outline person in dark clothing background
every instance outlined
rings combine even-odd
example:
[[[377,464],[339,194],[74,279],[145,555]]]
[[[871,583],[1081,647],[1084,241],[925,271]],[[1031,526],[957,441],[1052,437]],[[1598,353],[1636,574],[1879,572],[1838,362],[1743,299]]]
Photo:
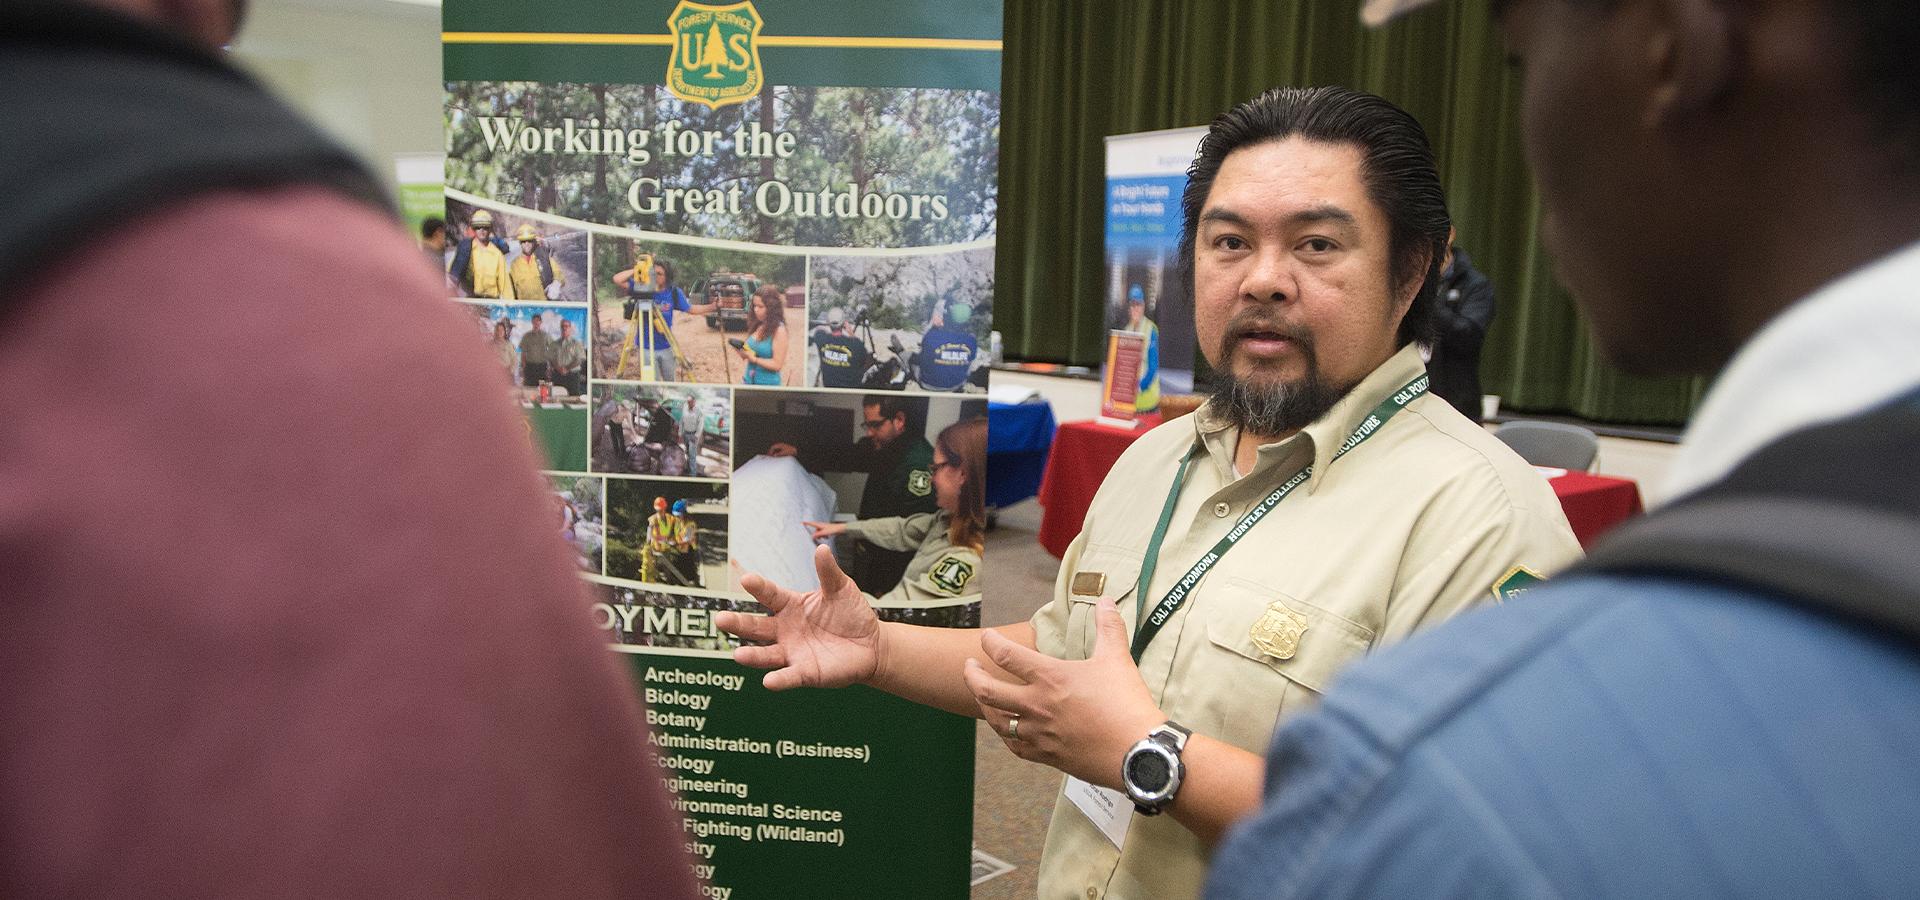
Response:
[[[1488,278],[1473,267],[1471,258],[1450,241],[1448,254],[1435,300],[1437,335],[1431,347],[1427,368],[1431,379],[1429,389],[1474,422],[1483,420],[1482,390],[1479,371],[1482,344],[1495,314],[1496,302],[1494,287]]]

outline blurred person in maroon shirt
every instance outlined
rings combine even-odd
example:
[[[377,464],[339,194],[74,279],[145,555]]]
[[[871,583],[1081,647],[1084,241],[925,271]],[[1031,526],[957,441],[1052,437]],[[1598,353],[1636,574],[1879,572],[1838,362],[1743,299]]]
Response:
[[[485,348],[361,167],[220,58],[243,10],[227,0],[118,0],[81,3],[10,3],[0,35],[0,70],[21,87],[0,104],[17,136],[0,147],[10,186],[0,202],[11,228],[37,237],[0,251],[0,567],[0,897],[698,897],[697,888],[631,680],[591,623],[587,595],[553,529],[546,485]],[[339,321],[377,321],[382,328],[338,328]]]

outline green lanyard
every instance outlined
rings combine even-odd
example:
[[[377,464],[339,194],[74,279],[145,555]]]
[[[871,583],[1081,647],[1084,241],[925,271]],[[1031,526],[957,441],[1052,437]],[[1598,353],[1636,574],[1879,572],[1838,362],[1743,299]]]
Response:
[[[1272,491],[1264,500],[1255,506],[1181,578],[1156,606],[1151,615],[1145,615],[1145,601],[1162,543],[1166,534],[1194,452],[1191,446],[1183,457],[1150,541],[1136,585],[1136,629],[1131,651],[1137,663],[1154,636],[1184,603],[1193,588],[1216,563],[1259,521],[1312,474],[1311,463]],[[1405,385],[1375,408],[1340,446],[1332,458],[1336,460],[1374,434],[1391,417],[1427,391],[1429,377],[1424,373]]]

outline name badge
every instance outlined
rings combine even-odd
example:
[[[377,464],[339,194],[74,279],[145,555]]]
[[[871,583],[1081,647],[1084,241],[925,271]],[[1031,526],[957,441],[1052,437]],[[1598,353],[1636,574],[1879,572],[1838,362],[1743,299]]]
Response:
[[[1092,572],[1082,571],[1075,574],[1070,585],[1070,592],[1075,595],[1097,597],[1102,595],[1106,582],[1106,574],[1102,572]]]
[[[1122,847],[1133,818],[1134,806],[1124,793],[1096,786],[1072,776],[1066,776],[1063,793],[1117,849]]]

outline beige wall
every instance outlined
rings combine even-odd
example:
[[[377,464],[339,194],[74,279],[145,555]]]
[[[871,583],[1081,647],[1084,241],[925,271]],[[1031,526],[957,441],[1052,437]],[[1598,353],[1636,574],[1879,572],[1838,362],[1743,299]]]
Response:
[[[444,150],[438,7],[381,0],[254,0],[242,32],[231,48],[234,59],[363,158],[386,183],[391,184],[396,153],[438,153]]]

